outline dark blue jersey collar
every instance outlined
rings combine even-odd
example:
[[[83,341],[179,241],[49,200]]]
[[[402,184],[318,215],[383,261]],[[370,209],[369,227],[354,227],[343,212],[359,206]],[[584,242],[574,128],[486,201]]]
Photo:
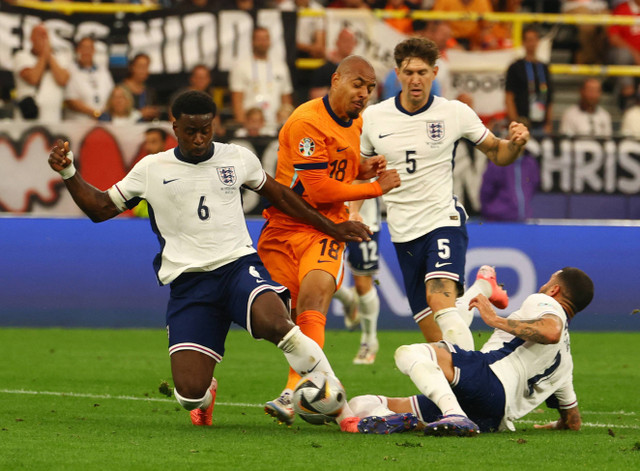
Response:
[[[174,148],[174,154],[177,159],[186,163],[197,164],[209,160],[213,155],[215,150],[215,146],[213,142],[212,142],[210,151],[206,154],[200,159],[196,161],[186,158],[181,152],[179,146]]]
[[[338,117],[332,109],[329,103],[329,100],[328,95],[325,95],[322,100],[325,107],[327,111],[333,120],[339,125],[346,128],[351,126],[353,120],[351,119],[350,118],[347,122]]]
[[[413,116],[421,113],[425,111],[430,107],[434,100],[434,95],[430,93],[427,103],[422,107],[414,112],[410,112],[405,109],[401,104],[400,98],[401,92],[399,92],[395,98],[395,104],[397,109],[401,112],[410,116]]]

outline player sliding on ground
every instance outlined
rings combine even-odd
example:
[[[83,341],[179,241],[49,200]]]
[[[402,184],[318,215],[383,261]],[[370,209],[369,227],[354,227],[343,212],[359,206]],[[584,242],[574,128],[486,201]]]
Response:
[[[485,323],[496,330],[480,351],[468,351],[446,341],[402,346],[396,350],[395,361],[399,370],[409,376],[421,394],[403,398],[389,398],[371,395],[355,397],[348,402],[356,417],[344,419],[341,423],[342,431],[384,434],[406,431],[421,426],[427,435],[457,435],[470,436],[478,433],[502,430],[515,430],[513,421],[521,418],[546,401],[547,406],[559,409],[560,419],[536,428],[580,430],[581,420],[573,385],[573,368],[568,327],[570,320],[590,303],[593,297],[593,282],[587,275],[577,268],[565,267],[552,275],[537,294],[530,295],[519,309],[505,318],[497,316],[487,297],[481,294],[471,300],[470,307],[478,309]]]
[[[107,220],[137,205],[141,199],[147,200],[152,227],[161,243],[161,250],[154,262],[159,284],[172,286],[166,316],[172,372],[177,402],[190,411],[193,425],[211,425],[217,384],[213,376],[216,364],[222,360],[226,336],[232,322],[244,327],[253,337],[266,339],[280,347],[293,370],[302,375],[310,371],[334,373],[321,348],[292,322],[287,306],[289,298],[288,289],[272,280],[253,247],[247,228],[239,189],[244,186],[267,198],[279,210],[310,225],[340,241],[369,241],[369,230],[362,224],[350,221],[337,224],[323,216],[287,187],[278,183],[264,172],[257,157],[243,147],[213,142],[213,121],[217,109],[209,95],[191,90],[179,96],[172,104],[173,128],[179,144],[176,148],[144,157],[126,176],[107,191],[100,191],[86,182],[75,169],[68,142],[58,141],[49,157],[49,165],[61,175],[76,204],[95,222]]]

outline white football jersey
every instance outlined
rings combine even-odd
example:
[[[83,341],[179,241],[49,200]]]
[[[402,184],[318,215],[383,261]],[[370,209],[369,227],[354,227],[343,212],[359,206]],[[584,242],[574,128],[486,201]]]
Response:
[[[361,153],[364,158],[376,155],[384,155],[388,161],[387,168],[398,170],[401,180],[401,185],[382,196],[387,208],[387,218],[392,242],[405,242],[414,240],[440,227],[461,226],[461,213],[466,220],[466,212],[453,193],[453,163],[457,141],[464,137],[476,145],[485,139],[489,132],[473,110],[461,102],[431,95],[425,107],[411,114],[401,106],[399,95],[367,108],[363,114],[363,130],[361,138]]]
[[[253,153],[241,146],[215,142],[213,156],[206,161],[195,164],[184,161],[178,148],[147,156],[140,160],[124,178],[108,190],[109,195],[120,211],[135,206],[140,198],[147,200],[152,227],[160,242],[161,251],[153,262],[160,284],[168,284],[184,272],[201,272],[214,270],[241,257],[255,252],[247,227],[242,206],[240,189],[243,185],[253,190],[261,189],[267,178],[259,160]]]
[[[501,359],[489,366],[504,386],[505,394],[505,413],[500,429],[515,430],[512,421],[522,417],[544,402],[550,395],[556,395],[561,409],[571,408],[577,405],[577,398],[573,388],[573,364],[570,349],[570,340],[566,314],[560,304],[550,296],[540,293],[528,296],[521,308],[509,315],[509,319],[526,320],[536,319],[549,314],[557,316],[562,321],[563,333],[558,344],[542,344],[523,340],[497,328],[482,348],[483,353],[506,347],[513,350]]]

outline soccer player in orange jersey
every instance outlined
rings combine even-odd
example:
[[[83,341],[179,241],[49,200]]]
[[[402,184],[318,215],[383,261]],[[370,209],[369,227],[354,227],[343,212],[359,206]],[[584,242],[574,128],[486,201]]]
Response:
[[[342,61],[333,75],[329,95],[309,101],[297,108],[284,125],[279,135],[278,161],[275,180],[291,188],[328,218],[336,222],[348,221],[348,211],[344,202],[378,197],[401,184],[397,171],[387,170],[385,157],[377,156],[360,161],[360,136],[363,122],[360,115],[376,85],[375,73],[370,63],[360,56],[349,56]],[[263,212],[267,221],[258,242],[258,251],[273,279],[289,288],[296,322],[302,331],[323,347],[326,317],[332,297],[342,280],[344,269],[344,244],[318,231],[313,227],[287,215],[273,206]],[[281,396],[265,405],[265,411],[287,425],[293,424],[294,412],[291,403],[291,393],[300,377],[291,369],[288,382]],[[354,179],[367,180],[377,176],[377,181],[352,185]]]

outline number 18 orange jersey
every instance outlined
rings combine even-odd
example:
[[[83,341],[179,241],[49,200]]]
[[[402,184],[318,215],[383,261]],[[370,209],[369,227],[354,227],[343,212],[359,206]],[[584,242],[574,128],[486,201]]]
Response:
[[[328,95],[305,103],[298,107],[289,118],[280,132],[278,158],[275,180],[291,188],[327,217],[337,223],[348,220],[348,212],[343,202],[376,197],[382,194],[380,186],[377,182],[352,185],[359,172],[360,156],[360,136],[362,129],[362,117],[343,122],[334,112],[329,105]],[[270,206],[263,214],[271,225],[297,226],[306,225]]]

